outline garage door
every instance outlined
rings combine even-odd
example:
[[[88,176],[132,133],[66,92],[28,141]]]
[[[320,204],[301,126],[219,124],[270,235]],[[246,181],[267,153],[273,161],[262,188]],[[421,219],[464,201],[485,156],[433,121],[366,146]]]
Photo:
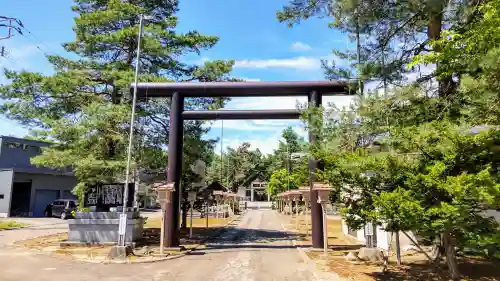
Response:
[[[59,197],[59,191],[57,190],[49,190],[37,189],[35,192],[35,198],[33,214],[36,217],[42,217],[44,216],[44,212],[47,205],[50,204]]]
[[[63,199],[71,199],[75,200],[77,199],[75,195],[70,192],[72,191],[66,190],[64,191],[63,192]]]

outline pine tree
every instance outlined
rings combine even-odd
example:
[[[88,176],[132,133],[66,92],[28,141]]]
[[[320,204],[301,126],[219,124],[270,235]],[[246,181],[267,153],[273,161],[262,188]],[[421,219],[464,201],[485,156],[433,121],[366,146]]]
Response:
[[[140,81],[218,81],[231,79],[228,75],[232,67],[233,61],[220,61],[208,62],[202,67],[182,62],[182,56],[191,52],[198,53],[202,50],[213,47],[219,39],[214,36],[205,36],[193,30],[184,34],[176,33],[178,1],[166,0],[75,0],[72,8],[77,14],[74,27],[75,41],[63,44],[66,51],[79,57],[75,60],[60,56],[47,56],[54,68],[55,75],[43,75],[39,73],[6,71],[5,75],[12,82],[0,88],[1,111],[6,117],[35,128],[33,132],[40,139],[51,140],[56,144],[32,160],[38,165],[56,168],[72,167],[79,181],[76,191],[80,196],[90,184],[116,181],[123,178],[130,112],[130,85],[133,80],[139,22],[139,15],[143,14],[148,18],[145,24],[141,57],[141,70]],[[138,116],[134,157],[140,168],[157,167],[158,163],[149,157],[144,157],[154,150],[162,155],[168,136],[169,103],[166,98],[142,102],[138,106]],[[186,122],[185,129],[187,138],[203,147],[210,147],[213,143],[200,140],[203,130],[201,122]],[[205,109],[222,107],[225,100],[208,98],[189,100],[185,103],[187,107]]]
[[[390,84],[401,85],[405,74],[415,70],[408,67],[415,55],[431,51],[438,51],[430,43],[434,40],[439,39],[445,26],[457,29],[462,28],[477,18],[474,8],[480,1],[451,1],[447,0],[431,1],[406,1],[392,2],[388,1],[348,0],[325,1],[321,0],[293,0],[277,13],[278,21],[287,22],[290,26],[308,18],[318,16],[330,16],[334,19],[330,26],[348,34],[353,41],[359,39],[360,46],[359,51],[345,51],[334,50],[334,54],[345,60],[354,62],[349,68],[329,67],[325,64],[327,76],[331,78],[359,78],[364,81],[385,81]],[[441,65],[438,64],[435,72],[421,78],[427,81],[439,75],[439,95],[444,96],[454,93],[456,86],[451,75],[441,75]],[[352,73],[353,68],[358,73]]]

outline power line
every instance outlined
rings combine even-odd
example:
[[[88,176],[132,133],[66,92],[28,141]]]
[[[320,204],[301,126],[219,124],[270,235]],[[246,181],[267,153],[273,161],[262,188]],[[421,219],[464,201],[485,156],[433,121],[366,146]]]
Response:
[[[3,37],[0,37],[0,40],[10,39],[14,35],[14,31],[22,35],[23,33],[21,29],[22,28],[24,27],[23,23],[19,20],[15,18],[0,15],[0,27],[6,27],[7,29],[7,35]]]
[[[42,50],[39,45],[35,45],[37,49],[44,53],[44,55],[50,55],[51,52],[54,55],[58,55],[57,52],[55,52],[42,40],[30,31],[27,27],[23,26],[22,27],[32,38],[30,39],[37,41],[39,44],[44,46],[47,50]],[[29,37],[23,34],[20,34],[27,38],[29,38]]]

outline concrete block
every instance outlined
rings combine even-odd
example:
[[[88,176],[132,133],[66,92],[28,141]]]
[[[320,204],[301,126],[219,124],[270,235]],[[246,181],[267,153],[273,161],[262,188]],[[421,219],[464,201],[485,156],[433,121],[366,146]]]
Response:
[[[93,212],[85,213],[75,213],[75,219],[68,220],[68,228],[69,226],[68,239],[69,242],[76,242],[94,244],[117,242],[118,238],[119,214],[110,212]],[[128,217],[125,238],[125,242],[129,244],[136,241],[142,237],[142,235],[145,219],[141,217],[137,218],[132,218],[136,216],[131,212],[127,213]]]

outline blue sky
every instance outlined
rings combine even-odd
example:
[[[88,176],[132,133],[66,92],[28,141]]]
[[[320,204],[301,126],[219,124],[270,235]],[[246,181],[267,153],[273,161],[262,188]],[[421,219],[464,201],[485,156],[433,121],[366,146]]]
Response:
[[[200,63],[206,60],[221,59],[232,59],[236,60],[233,76],[253,81],[276,81],[323,80],[323,75],[320,65],[320,59],[334,59],[331,54],[331,48],[344,48],[348,46],[346,36],[328,28],[328,19],[311,19],[291,28],[277,21],[275,14],[288,0],[229,1],[225,0],[199,0],[195,1],[180,1],[179,23],[178,32],[196,30],[207,35],[215,35],[220,37],[220,41],[214,48],[199,55],[189,55],[185,60]],[[2,15],[20,19],[31,33],[0,41],[0,46],[4,46],[9,54],[10,59],[0,58],[0,65],[7,68],[20,69],[50,73],[51,68],[45,59],[44,53],[65,54],[60,43],[72,41],[74,37],[72,29],[74,15],[70,8],[72,0],[45,1],[35,0],[26,0],[21,2],[11,1],[2,4]],[[246,140],[264,152],[270,153],[276,147],[282,130],[291,124],[301,135],[306,135],[299,121],[264,120],[248,121],[228,121],[224,121],[224,146],[234,147]],[[297,102],[296,98],[246,98],[232,100],[225,108],[232,109],[261,109],[294,108]],[[0,135],[25,136],[29,130],[0,117]],[[327,97],[324,102],[333,102],[340,106],[347,105],[350,101],[350,97]],[[207,137],[218,137],[221,133],[221,122],[217,121],[212,125],[212,129]],[[0,76],[0,83],[6,81]],[[300,103],[306,99],[299,99]]]

